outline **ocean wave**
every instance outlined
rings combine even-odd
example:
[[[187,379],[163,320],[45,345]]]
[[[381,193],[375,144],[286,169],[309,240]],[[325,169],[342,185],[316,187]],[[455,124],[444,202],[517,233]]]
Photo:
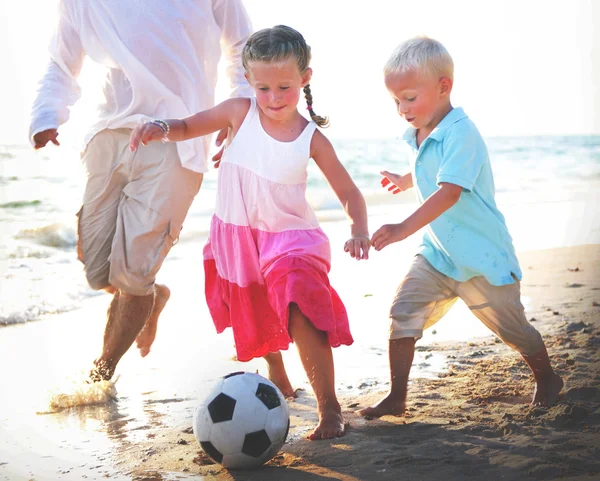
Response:
[[[75,246],[77,242],[77,236],[74,228],[58,223],[57,223],[39,228],[21,230],[15,237],[18,239],[28,239],[34,242],[34,243],[46,246],[60,248],[67,248]]]
[[[16,311],[4,314],[0,312],[0,326],[6,326],[19,324],[23,324],[28,322],[40,320],[42,316],[47,315],[58,314],[71,311],[76,309],[79,307],[75,305],[57,307],[55,306],[32,305],[21,311]]]
[[[33,207],[38,206],[42,203],[41,202],[40,200],[34,200],[30,201],[16,201],[0,204],[0,208],[14,208]]]

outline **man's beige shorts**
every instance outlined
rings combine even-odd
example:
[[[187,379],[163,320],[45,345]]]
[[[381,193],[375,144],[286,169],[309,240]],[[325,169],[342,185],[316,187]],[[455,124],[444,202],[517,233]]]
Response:
[[[89,143],[82,159],[88,176],[82,207],[78,214],[78,257],[84,263],[87,280],[93,289],[102,289],[112,286],[132,295],[147,295],[153,292],[155,277],[167,254],[179,236],[185,216],[202,183],[202,175],[183,168],[180,163],[175,144],[156,142],[141,147],[134,153],[129,150],[130,129],[102,130]]]
[[[390,311],[391,324],[390,329],[390,340],[410,337],[420,339],[425,329],[432,326],[446,314],[459,297],[463,300],[475,316],[479,319],[506,344],[526,356],[537,353],[543,344],[540,334],[526,319],[523,306],[520,300],[520,283],[517,279],[513,284],[501,286],[493,286],[482,276],[475,277],[465,282],[459,282],[439,272],[422,255],[416,255],[409,271],[397,290]]]

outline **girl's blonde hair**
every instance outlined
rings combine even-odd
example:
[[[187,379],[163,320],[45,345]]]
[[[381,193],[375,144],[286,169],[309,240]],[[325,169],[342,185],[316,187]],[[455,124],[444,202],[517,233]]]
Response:
[[[409,39],[398,46],[384,66],[384,74],[401,73],[411,70],[416,70],[421,73],[435,75],[439,77],[447,77],[453,80],[454,70],[454,66],[452,58],[445,47],[439,41],[423,36]]]
[[[284,61],[290,58],[294,58],[302,75],[308,69],[311,58],[311,49],[299,32],[285,25],[277,25],[277,26],[260,30],[250,36],[242,52],[242,63],[246,72],[250,74],[249,65],[253,62],[273,62]],[[326,127],[330,124],[328,118],[319,116],[315,113],[312,106],[313,102],[310,86],[308,83],[304,88],[308,111],[312,120],[320,127]]]

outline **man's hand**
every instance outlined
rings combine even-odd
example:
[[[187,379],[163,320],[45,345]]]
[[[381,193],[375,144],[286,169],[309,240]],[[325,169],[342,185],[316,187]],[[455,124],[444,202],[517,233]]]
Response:
[[[402,175],[391,173],[387,171],[381,171],[380,174],[385,177],[381,181],[382,188],[388,187],[388,191],[392,192],[393,194],[397,194],[402,191],[407,190],[413,187],[412,178],[411,174]]]
[[[57,129],[49,129],[44,131],[36,133],[33,137],[34,145],[34,149],[38,150],[44,147],[49,141],[58,146],[61,144],[57,141],[58,134]]]
[[[373,235],[371,241],[372,246],[376,251],[380,251],[389,244],[403,240],[408,237],[409,233],[407,232],[404,223],[398,224],[389,224],[381,226]]]
[[[221,146],[221,145],[226,138],[228,134],[228,128],[223,128],[218,134],[215,142],[217,147]],[[215,162],[214,165],[215,168],[219,168],[220,163],[222,155],[223,155],[224,147],[223,147],[212,157],[212,161]]]

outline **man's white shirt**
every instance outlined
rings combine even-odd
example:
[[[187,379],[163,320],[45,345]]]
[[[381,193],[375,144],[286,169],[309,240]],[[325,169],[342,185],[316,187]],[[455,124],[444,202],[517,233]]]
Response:
[[[154,118],[182,118],[214,106],[214,91],[217,80],[217,67],[222,53],[226,62],[232,97],[254,95],[245,79],[240,60],[242,49],[251,32],[251,24],[240,0],[61,0],[58,25],[49,48],[50,60],[46,73],[40,82],[37,96],[33,106],[30,130],[30,140],[38,132],[58,127],[68,120],[70,107],[79,99],[81,92],[77,80],[86,55],[108,69],[104,89],[105,101],[99,107],[97,120],[84,139],[84,146],[97,133],[104,129],[133,128],[141,122]],[[182,166],[197,172],[206,172],[210,136],[176,143]]]

